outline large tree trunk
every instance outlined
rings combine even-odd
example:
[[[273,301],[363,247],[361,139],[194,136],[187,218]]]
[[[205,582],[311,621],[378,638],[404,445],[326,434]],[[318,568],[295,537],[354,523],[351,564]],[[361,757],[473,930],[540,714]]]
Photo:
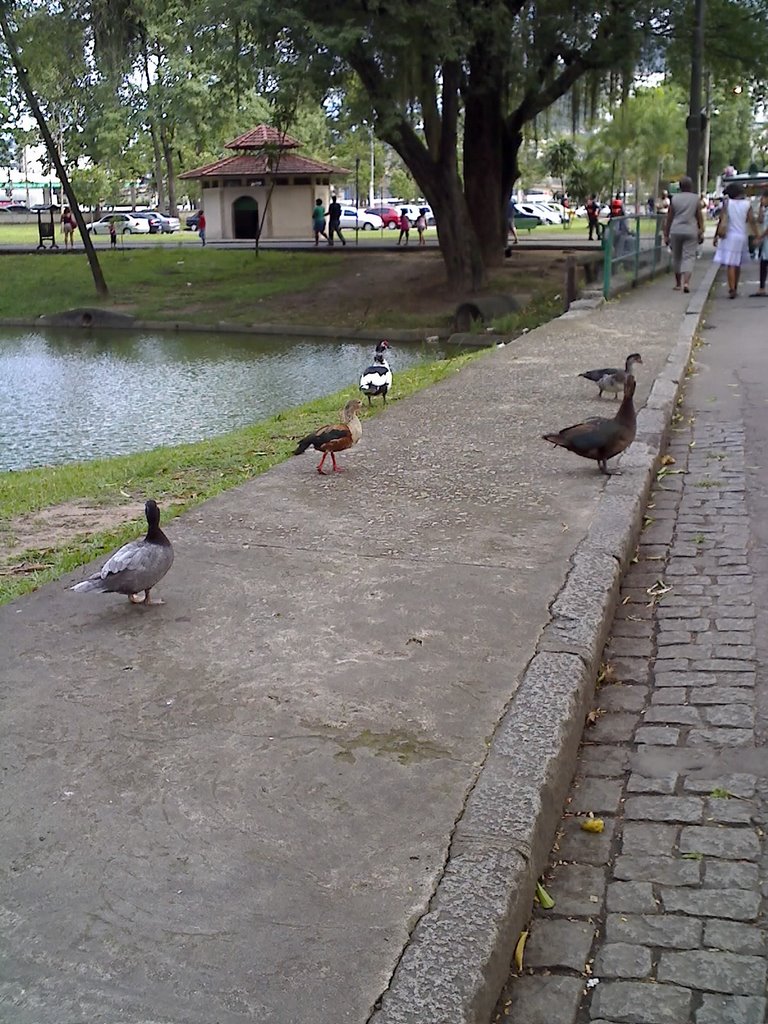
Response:
[[[507,205],[512,184],[504,180],[504,123],[500,111],[501,92],[497,89],[479,92],[470,91],[466,97],[465,108],[463,154],[464,182],[466,201],[478,240],[484,263],[488,267],[500,265],[507,239]]]
[[[177,216],[175,169],[171,142],[166,129],[161,129],[161,140],[165,164],[168,193],[168,198],[169,214],[172,216]]]
[[[163,171],[162,151],[156,130],[154,124],[150,124],[150,136],[152,141],[153,153],[153,162],[158,208],[161,212],[165,212],[165,181]]]

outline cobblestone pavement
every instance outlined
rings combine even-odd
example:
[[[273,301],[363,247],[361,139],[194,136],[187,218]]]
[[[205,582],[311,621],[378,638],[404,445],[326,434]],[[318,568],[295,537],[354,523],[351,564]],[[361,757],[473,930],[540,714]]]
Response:
[[[521,977],[510,978],[492,1020],[522,1024],[755,1024],[766,1022],[766,946],[761,896],[768,896],[768,870],[764,834],[768,804],[764,735],[754,716],[762,695],[756,640],[755,567],[748,505],[746,439],[740,381],[728,361],[729,338],[721,328],[695,357],[703,361],[688,386],[668,451],[675,461],[663,468],[650,503],[636,562],[627,575],[604,661],[604,679],[595,696],[595,723],[587,726],[573,786],[545,885],[557,904],[550,910],[535,909]],[[603,834],[588,833],[579,827],[589,813],[605,819]],[[764,421],[768,387],[757,398]],[[764,483],[759,489],[762,515],[766,508]]]

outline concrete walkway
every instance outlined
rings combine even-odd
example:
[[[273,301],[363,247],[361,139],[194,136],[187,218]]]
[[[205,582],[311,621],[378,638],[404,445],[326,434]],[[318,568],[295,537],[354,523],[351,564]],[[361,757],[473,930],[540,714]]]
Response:
[[[234,1024],[238,1022],[364,1024],[388,989],[378,1020],[462,1021],[486,1005],[495,974],[482,961],[480,936],[459,944],[434,910],[450,905],[455,863],[476,865],[497,842],[472,814],[489,769],[489,744],[503,718],[556,720],[545,693],[573,675],[587,679],[589,658],[552,654],[540,708],[514,702],[575,556],[609,493],[614,527],[626,545],[639,522],[642,494],[674,388],[647,413],[656,427],[629,452],[623,475],[607,483],[592,464],[547,447],[540,434],[613,408],[578,371],[618,363],[634,349],[644,356],[637,397],[641,406],[679,339],[686,301],[665,278],[584,316],[562,318],[479,360],[452,378],[392,408],[366,426],[361,445],[340,459],[346,473],[321,479],[311,456],[297,458],[171,523],[177,563],[159,589],[167,604],[146,610],[118,598],[80,597],[64,589],[88,569],[0,610],[2,665],[2,906],[0,1020],[21,1024]],[[599,582],[568,615],[598,631],[620,574],[619,555],[593,552]],[[531,725],[515,784],[573,753],[543,733],[546,759]],[[499,857],[507,879],[524,870],[519,899],[530,907],[528,884],[542,866],[529,840]],[[442,955],[418,982],[408,973],[412,949],[423,951],[431,920],[459,964]],[[507,813],[507,797],[500,794],[487,805],[492,820]],[[475,878],[476,899],[496,899]],[[428,973],[437,961],[446,978]],[[478,918],[465,912],[470,933]]]
[[[603,659],[609,675],[596,694],[597,721],[586,729],[575,780],[552,859],[547,887],[557,904],[549,911],[536,910],[523,975],[510,980],[492,1020],[520,1024],[758,1024],[768,1021],[766,919],[768,872],[765,833],[768,822],[768,695],[766,551],[768,453],[766,320],[768,299],[747,298],[756,287],[756,266],[748,267],[739,300],[728,301],[722,278],[707,313],[708,321],[669,448],[675,461],[654,488],[636,562],[629,570]],[[605,818],[603,835],[588,835],[578,827],[589,812]]]

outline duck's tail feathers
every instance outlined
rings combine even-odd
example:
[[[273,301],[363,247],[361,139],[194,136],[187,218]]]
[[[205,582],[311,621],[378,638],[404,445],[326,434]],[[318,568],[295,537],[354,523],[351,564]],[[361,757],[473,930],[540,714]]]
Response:
[[[542,435],[542,439],[543,439],[555,445],[562,446],[563,443],[563,439],[560,433],[549,433]]]
[[[579,374],[578,376],[595,382],[599,381],[602,377],[602,373],[597,371],[586,371]]]
[[[86,580],[72,586],[69,589],[76,592],[87,592],[92,591],[105,592],[106,589],[105,582],[101,577],[100,577],[86,579]]]
[[[318,436],[315,434],[310,434],[301,439],[298,443],[296,448],[293,452],[293,455],[298,455],[302,454],[316,442]]]

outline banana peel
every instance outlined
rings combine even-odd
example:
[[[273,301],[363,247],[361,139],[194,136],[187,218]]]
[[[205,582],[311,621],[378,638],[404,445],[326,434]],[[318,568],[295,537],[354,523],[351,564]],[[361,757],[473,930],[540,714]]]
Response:
[[[523,970],[523,962],[525,945],[529,934],[528,930],[524,930],[520,935],[515,947],[514,954],[514,959],[515,967],[519,972]]]
[[[589,817],[582,821],[580,826],[582,830],[592,833],[602,833],[604,830],[605,824],[603,819],[599,818]]]
[[[542,909],[547,910],[554,908],[555,904],[555,900],[552,898],[541,884],[537,882],[535,897]]]

